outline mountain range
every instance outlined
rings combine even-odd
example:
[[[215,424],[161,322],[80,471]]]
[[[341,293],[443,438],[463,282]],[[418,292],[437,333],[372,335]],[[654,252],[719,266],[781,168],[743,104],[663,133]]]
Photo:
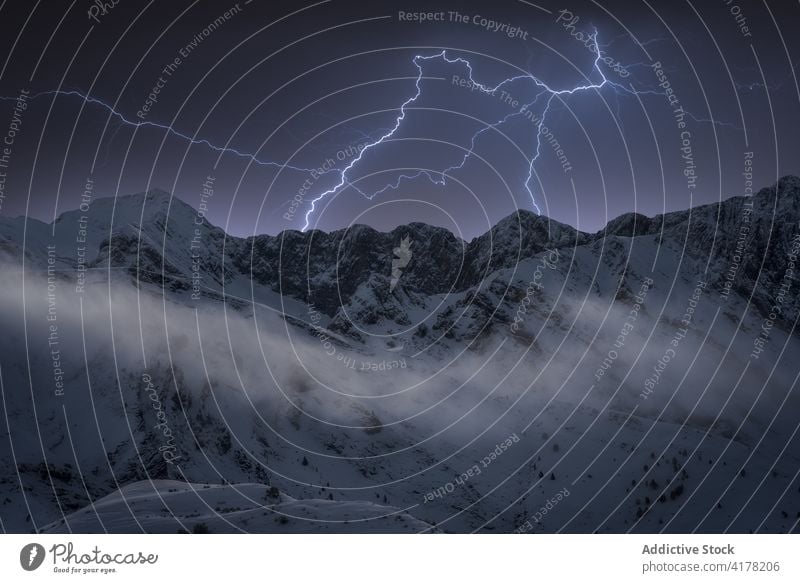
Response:
[[[755,194],[650,218],[633,212],[616,218],[595,234],[520,209],[468,243],[442,228],[414,222],[383,233],[362,224],[329,233],[315,230],[235,238],[165,191],[93,200],[87,208],[65,212],[52,224],[25,217],[0,218],[0,387],[2,411],[0,517],[5,532],[796,532],[800,513],[800,445],[798,441],[798,304],[794,267],[800,240],[800,178],[789,176]]]

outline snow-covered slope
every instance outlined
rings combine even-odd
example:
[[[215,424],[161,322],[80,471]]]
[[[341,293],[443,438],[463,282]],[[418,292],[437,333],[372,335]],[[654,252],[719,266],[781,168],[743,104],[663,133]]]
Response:
[[[6,531],[128,531],[169,532],[203,523],[213,532],[463,531],[791,531],[800,517],[797,364],[800,341],[794,328],[799,308],[794,280],[771,318],[800,233],[800,180],[789,176],[760,194],[653,218],[626,214],[593,235],[520,211],[469,243],[444,230],[415,222],[385,234],[361,225],[331,234],[318,231],[236,239],[198,219],[197,211],[162,192],[95,200],[88,212],[67,212],[53,224],[0,218],[0,329],[2,410],[0,516]],[[411,258],[396,272],[401,241],[410,241]],[[769,335],[756,344],[768,320]]]
[[[399,509],[371,502],[339,502],[319,499],[297,500],[262,484],[213,485],[164,480],[131,483],[83,509],[42,529],[43,533],[124,533],[139,532],[168,534],[189,532],[196,533],[332,533],[361,532],[375,533],[394,532],[436,532],[435,528]]]

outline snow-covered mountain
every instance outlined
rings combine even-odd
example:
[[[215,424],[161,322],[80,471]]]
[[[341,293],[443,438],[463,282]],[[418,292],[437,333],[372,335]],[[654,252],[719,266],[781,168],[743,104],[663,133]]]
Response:
[[[469,243],[440,228],[414,222],[384,234],[362,225],[333,233],[287,231],[276,236],[232,237],[165,191],[94,200],[89,208],[63,213],[52,225],[26,218],[0,218],[0,390],[2,394],[0,517],[4,531],[93,532],[257,531],[262,532],[525,532],[792,531],[800,518],[797,364],[800,342],[794,326],[800,314],[794,272],[800,237],[800,178],[788,177],[754,195],[656,217],[624,214],[593,235],[521,210]]]

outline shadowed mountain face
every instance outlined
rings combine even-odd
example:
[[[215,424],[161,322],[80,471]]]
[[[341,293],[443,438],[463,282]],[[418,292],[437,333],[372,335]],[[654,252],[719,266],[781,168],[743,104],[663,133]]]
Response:
[[[440,228],[413,222],[386,234],[362,225],[331,233],[287,231],[276,236],[233,237],[204,221],[197,211],[162,191],[94,201],[88,210],[63,213],[53,225],[22,218],[0,219],[2,408],[9,432],[0,437],[0,460],[9,470],[0,483],[0,514],[6,530],[101,530],[102,517],[89,504],[101,497],[117,531],[175,532],[204,512],[217,530],[314,531],[312,520],[363,521],[363,531],[514,531],[560,491],[557,507],[535,531],[790,531],[800,504],[794,476],[800,464],[797,428],[796,364],[786,360],[800,349],[795,324],[800,313],[794,278],[800,238],[800,178],[787,177],[757,194],[661,216],[622,215],[593,235],[521,210],[469,243]],[[253,521],[227,521],[191,490],[225,483],[215,494],[254,515]],[[145,500],[147,519],[125,506],[125,491]],[[404,508],[396,529],[383,518]],[[275,520],[277,510],[299,513],[285,522]]]
[[[330,317],[350,301],[361,285],[383,285],[390,280],[393,251],[404,237],[410,240],[412,259],[402,271],[401,287],[406,293],[430,295],[460,292],[479,286],[491,273],[510,268],[549,249],[572,250],[579,247],[612,249],[618,239],[642,238],[682,249],[684,261],[700,261],[698,268],[708,272],[711,285],[723,286],[726,265],[739,264],[733,287],[748,295],[759,276],[767,283],[776,284],[786,267],[785,259],[800,216],[800,178],[789,176],[751,198],[735,197],[723,202],[650,218],[635,213],[619,216],[597,234],[588,234],[523,209],[499,222],[488,232],[470,242],[461,241],[448,230],[414,222],[384,234],[362,224],[331,233],[286,231],[276,236],[260,235],[244,239],[233,237],[203,221],[192,207],[162,191],[95,201],[88,213],[73,211],[62,214],[53,226],[28,219],[26,257],[40,267],[47,263],[47,244],[55,244],[57,265],[64,270],[77,267],[76,239],[86,223],[85,264],[89,269],[127,269],[134,280],[160,283],[173,290],[190,290],[193,273],[202,272],[202,293],[221,292],[226,282],[238,277],[251,279],[253,284],[314,305]],[[21,261],[25,218],[13,219],[0,219],[0,250],[12,261]],[[756,288],[756,302],[764,302]]]
[[[216,289],[237,275],[250,276],[255,283],[306,301],[310,296],[320,309],[333,316],[340,298],[347,301],[359,286],[375,275],[389,275],[385,267],[391,264],[394,249],[405,236],[412,242],[413,261],[403,270],[403,285],[407,290],[428,295],[464,290],[477,285],[493,270],[509,267],[550,247],[561,247],[587,241],[589,237],[568,226],[526,211],[509,216],[484,235],[467,244],[447,230],[419,223],[402,226],[389,233],[382,233],[363,225],[330,233],[286,231],[276,236],[262,235],[242,239],[228,236],[220,229],[206,224],[196,225],[197,213],[193,208],[163,191],[155,190],[149,193],[97,200],[86,215],[77,210],[64,213],[55,223],[56,247],[70,250],[75,246],[69,237],[80,228],[82,216],[88,216],[90,231],[86,244],[88,268],[127,268],[139,280],[157,280],[174,289],[183,289],[191,278],[192,259],[201,266],[210,287]],[[23,217],[2,223],[3,248],[12,260],[21,257]],[[52,226],[28,220],[28,252],[35,261],[46,261],[46,250],[40,244],[50,237]],[[76,259],[59,253],[58,263],[74,267]]]

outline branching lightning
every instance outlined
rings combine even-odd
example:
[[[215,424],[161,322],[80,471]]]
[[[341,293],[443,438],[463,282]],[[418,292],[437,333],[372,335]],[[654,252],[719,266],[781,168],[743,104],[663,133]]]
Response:
[[[472,63],[461,57],[449,58],[445,50],[433,55],[416,55],[412,61],[418,71],[415,93],[401,105],[393,127],[379,138],[365,146],[361,152],[342,170],[337,184],[316,196],[310,203],[302,230],[306,231],[318,203],[327,197],[335,194],[349,184],[348,174],[362,159],[365,153],[392,138],[400,128],[410,105],[417,101],[422,93],[421,84],[423,69],[419,62],[439,59],[448,64],[460,64],[466,67],[471,85],[482,92],[493,96],[503,87],[514,82],[524,80],[531,81],[539,91],[532,101],[497,121],[482,128],[472,136],[469,147],[459,163],[435,173],[423,169],[411,174],[402,174],[393,182],[366,196],[371,199],[389,190],[397,190],[402,181],[425,177],[436,185],[445,185],[447,175],[462,168],[473,154],[477,139],[484,133],[505,123],[515,117],[523,115],[544,96],[546,100],[542,113],[536,120],[535,152],[530,160],[524,186],[537,213],[541,213],[531,186],[536,164],[541,152],[541,131],[553,102],[580,92],[595,91],[610,87],[619,95],[652,95],[665,96],[663,92],[655,90],[638,90],[607,79],[600,66],[603,57],[596,31],[590,37],[594,47],[595,58],[592,69],[586,78],[598,73],[600,81],[563,89],[555,89],[529,72],[524,74],[508,78],[493,87],[475,81]],[[737,127],[731,124],[698,118],[689,112],[685,113],[697,122],[707,122],[725,126]]]
[[[78,97],[87,102],[101,107],[109,112],[111,116],[125,125],[136,128],[143,127],[151,127],[163,130],[169,134],[193,145],[200,145],[205,146],[214,151],[229,154],[249,160],[260,166],[267,166],[307,173],[314,171],[320,174],[331,172],[339,174],[340,170],[334,169],[320,172],[320,169],[305,168],[258,158],[255,154],[240,151],[234,148],[218,146],[205,139],[194,138],[177,130],[172,126],[146,120],[138,121],[129,119],[110,105],[99,99],[84,94],[78,91],[53,90],[41,92],[28,97],[28,101],[49,95]],[[3,100],[14,100],[17,98],[0,97]]]

